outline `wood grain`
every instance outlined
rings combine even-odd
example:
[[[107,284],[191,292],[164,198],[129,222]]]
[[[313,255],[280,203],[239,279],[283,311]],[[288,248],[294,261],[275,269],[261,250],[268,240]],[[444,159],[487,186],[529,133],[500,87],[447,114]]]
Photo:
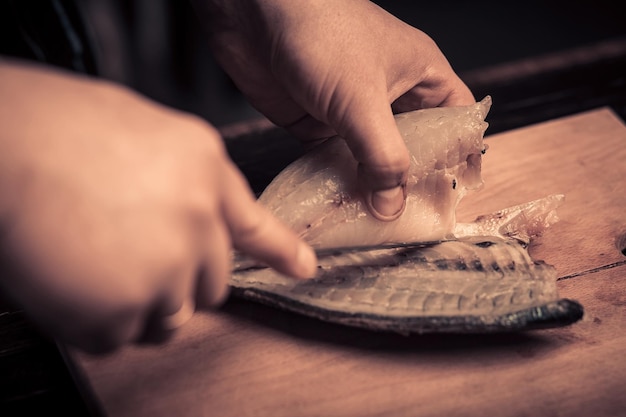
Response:
[[[537,240],[530,253],[538,259],[543,259],[557,268],[560,276],[578,273],[592,268],[617,262],[625,259],[616,246],[616,240],[626,234],[626,126],[612,111],[605,109],[588,112],[487,137],[488,150],[483,159],[484,188],[461,201],[458,212],[459,220],[471,220],[477,215],[551,194],[565,194],[565,202],[558,211],[560,219],[542,238]]]
[[[83,369],[109,416],[334,416],[619,416],[626,410],[626,361],[626,258],[621,252],[620,238],[626,231],[626,126],[609,110],[605,108],[488,137],[489,148],[484,160],[485,188],[463,200],[458,214],[464,219],[554,193],[564,193],[567,199],[559,211],[560,220],[532,245],[532,255],[556,266],[560,278],[558,284],[560,295],[580,301],[587,311],[583,320],[569,327],[518,334],[486,335],[437,335],[405,337],[393,334],[375,333],[325,323],[232,298],[219,312],[196,314],[165,347],[127,348],[107,357],[92,357],[74,352],[72,357]]]

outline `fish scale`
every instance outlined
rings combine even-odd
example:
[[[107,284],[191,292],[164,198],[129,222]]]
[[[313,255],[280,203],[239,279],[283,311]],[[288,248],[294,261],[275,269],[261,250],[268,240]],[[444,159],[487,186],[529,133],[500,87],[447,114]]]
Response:
[[[337,251],[320,259],[318,275],[309,281],[295,281],[269,268],[245,268],[234,272],[230,282],[233,292],[240,296],[327,321],[378,330],[414,333],[455,331],[474,332],[523,330],[532,328],[559,326],[578,320],[582,314],[582,306],[571,300],[558,299],[556,285],[556,271],[549,265],[531,260],[524,243],[516,239],[493,236],[470,236],[435,244],[408,246],[398,248]]]

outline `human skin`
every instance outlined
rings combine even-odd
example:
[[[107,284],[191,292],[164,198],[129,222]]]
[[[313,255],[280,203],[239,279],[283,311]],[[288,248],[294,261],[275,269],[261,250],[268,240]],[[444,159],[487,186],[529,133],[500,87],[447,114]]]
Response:
[[[456,74],[443,54],[430,37],[393,16],[368,0],[193,0],[201,22],[206,23],[209,43],[218,61],[254,106],[276,124],[287,128],[305,142],[316,143],[337,133],[344,138],[358,163],[359,184],[362,196],[371,213],[380,220],[389,221],[401,215],[406,197],[405,186],[409,164],[409,153],[395,125],[392,113],[439,106],[469,105],[475,102],[472,93]]]
[[[161,106],[118,85],[12,61],[0,60],[0,262],[0,287],[45,330],[62,341],[93,353],[107,352],[128,343],[165,340],[197,308],[209,308],[219,305],[227,294],[227,279],[231,271],[231,248],[244,252],[295,278],[307,278],[315,274],[315,255],[309,247],[259,205],[241,173],[229,159],[217,130],[199,118]],[[182,309],[185,317],[171,316]]]
[[[200,118],[170,109],[144,98],[122,86],[3,59],[0,63],[0,279],[0,288],[29,313],[42,328],[60,340],[90,352],[107,352],[129,343],[164,340],[197,309],[219,305],[226,295],[233,248],[298,279],[313,276],[317,264],[312,249],[258,205],[240,172],[229,159],[217,131]],[[430,37],[402,22],[367,0],[196,0],[200,21],[208,24],[208,43],[219,61],[252,104],[275,123],[286,128],[311,146],[337,133],[346,140],[359,164],[359,182],[365,203],[380,221],[391,221],[402,213],[409,155],[393,121],[393,112],[427,107],[470,104],[475,100]]]

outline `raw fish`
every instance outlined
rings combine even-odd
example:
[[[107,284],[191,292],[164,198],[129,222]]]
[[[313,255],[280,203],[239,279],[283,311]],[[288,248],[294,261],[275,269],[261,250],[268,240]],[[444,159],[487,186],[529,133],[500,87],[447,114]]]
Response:
[[[391,331],[404,334],[419,333],[479,333],[519,331],[564,326],[578,321],[583,315],[583,307],[575,301],[559,298],[556,285],[556,270],[546,263],[534,261],[528,254],[527,246],[531,239],[557,220],[555,210],[563,201],[563,195],[553,195],[480,217],[474,222],[460,225],[458,238],[438,243],[413,243],[375,247],[357,247],[319,251],[318,275],[312,280],[300,281],[286,277],[269,268],[244,262],[237,262],[230,283],[234,295],[329,322],[380,331]]]
[[[485,149],[483,137],[487,124],[484,120],[492,101],[487,96],[483,101],[467,107],[429,109],[398,115],[396,121],[412,155],[406,210],[399,219],[389,222],[379,221],[368,213],[356,190],[356,164],[343,140],[335,137],[290,165],[277,176],[260,197],[261,202],[318,250],[318,276],[308,281],[297,281],[244,257],[236,257],[230,285],[235,295],[326,321],[376,330],[395,331],[403,334],[433,332],[481,332],[514,331],[561,326],[573,323],[583,316],[583,307],[575,301],[558,298],[555,270],[552,266],[532,260],[527,251],[529,242],[557,220],[556,209],[564,200],[564,195],[553,195],[481,216],[471,223],[457,223],[455,215],[457,204],[466,192],[481,186],[481,156]]]
[[[425,109],[396,115],[396,122],[411,154],[411,165],[407,183],[407,203],[404,213],[395,221],[383,222],[370,215],[356,189],[357,164],[343,139],[337,137],[330,139],[288,166],[273,180],[259,197],[259,201],[315,248],[357,245],[373,245],[388,242],[432,241],[451,237],[456,224],[455,213],[458,203],[468,190],[478,189],[482,184],[481,169],[481,156],[485,151],[483,136],[488,125],[485,118],[491,106],[491,99],[488,95],[481,101],[469,106]]]

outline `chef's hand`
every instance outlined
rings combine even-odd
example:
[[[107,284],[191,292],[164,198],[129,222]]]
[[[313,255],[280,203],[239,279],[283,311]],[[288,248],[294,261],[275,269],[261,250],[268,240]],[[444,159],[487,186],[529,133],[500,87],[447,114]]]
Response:
[[[401,214],[406,196],[404,192],[409,164],[409,154],[394,122],[392,109],[397,112],[440,106],[467,105],[475,101],[471,92],[453,70],[432,39],[422,32],[404,23],[369,1],[362,0],[194,0],[201,21],[207,22],[210,42],[219,62],[254,106],[276,124],[287,128],[302,139],[314,142],[338,134],[345,138],[359,164],[359,182],[365,201],[373,215],[382,220],[392,220]]]
[[[213,307],[225,299],[233,246],[294,277],[307,278],[315,273],[315,257],[312,250],[257,203],[243,176],[230,161],[217,131],[197,118],[155,104],[119,86],[0,60],[0,288],[50,333],[65,342],[91,352],[109,351],[123,344],[161,338],[187,319],[196,307]]]

